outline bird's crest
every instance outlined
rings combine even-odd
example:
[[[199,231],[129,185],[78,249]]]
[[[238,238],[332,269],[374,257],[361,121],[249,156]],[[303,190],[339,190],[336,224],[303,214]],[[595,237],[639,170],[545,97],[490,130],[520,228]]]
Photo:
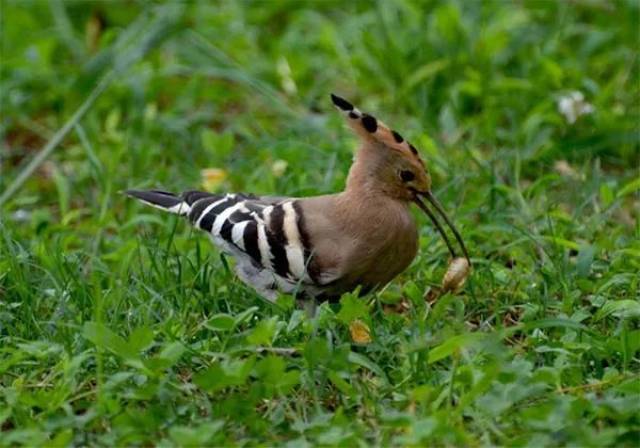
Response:
[[[381,121],[369,114],[364,113],[347,100],[332,93],[331,98],[336,108],[344,114],[350,127],[366,142],[376,142],[390,149],[406,154],[410,154],[419,160],[421,160],[417,149],[408,141],[403,138],[401,134],[396,131],[391,129]]]

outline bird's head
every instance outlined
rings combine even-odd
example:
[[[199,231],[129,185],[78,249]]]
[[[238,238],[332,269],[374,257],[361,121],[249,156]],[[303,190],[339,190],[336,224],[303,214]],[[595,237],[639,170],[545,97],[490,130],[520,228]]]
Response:
[[[344,114],[349,125],[362,140],[362,145],[359,150],[348,180],[355,187],[367,188],[397,199],[415,202],[432,221],[442,236],[454,259],[456,254],[447,236],[434,213],[421,199],[425,198],[451,229],[465,256],[469,260],[467,250],[459,233],[432,192],[432,181],[427,167],[416,148],[396,131],[391,129],[373,116],[362,112],[347,100],[332,93],[331,98],[335,107]]]

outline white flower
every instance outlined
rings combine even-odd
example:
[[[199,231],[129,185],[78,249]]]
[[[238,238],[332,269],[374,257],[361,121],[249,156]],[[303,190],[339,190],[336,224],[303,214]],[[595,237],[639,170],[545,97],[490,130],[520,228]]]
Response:
[[[279,159],[275,161],[274,161],[271,167],[272,172],[275,177],[279,177],[283,175],[288,167],[288,163],[283,160]]]
[[[297,87],[295,82],[292,76],[292,72],[289,64],[287,59],[283,57],[280,57],[277,62],[276,68],[277,72],[280,77],[280,82],[283,89],[288,95],[295,95],[297,92]]]
[[[593,105],[585,101],[583,93],[579,91],[573,91],[568,94],[559,98],[558,103],[558,110],[565,118],[569,124],[574,124],[579,116],[593,113],[595,109],[594,109]]]

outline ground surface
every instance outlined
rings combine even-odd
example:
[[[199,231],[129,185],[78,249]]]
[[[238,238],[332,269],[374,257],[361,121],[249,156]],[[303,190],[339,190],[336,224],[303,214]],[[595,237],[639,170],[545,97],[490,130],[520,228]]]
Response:
[[[249,2],[154,4],[130,2],[51,2],[2,0],[0,191],[7,191],[37,153],[89,98],[103,76],[106,88],[48,158],[4,204],[0,217],[0,445],[271,445],[289,442],[293,445],[633,445],[639,439],[640,295],[638,17],[637,1],[524,2]],[[436,193],[462,229],[476,267],[463,291],[429,303],[422,296],[439,282],[447,263],[447,250],[422,215],[421,252],[411,268],[380,294],[358,301],[349,295],[333,307],[323,306],[311,321],[286,298],[273,307],[235,280],[227,261],[185,223],[128,200],[118,192],[131,187],[179,190],[204,186],[201,170],[207,168],[206,189],[307,196],[340,190],[355,142],[328,101],[328,92],[337,92],[392,125],[417,145],[432,170]],[[577,90],[594,109],[571,123],[558,110],[559,100]],[[370,328],[372,343],[353,344],[348,325],[357,319]]]

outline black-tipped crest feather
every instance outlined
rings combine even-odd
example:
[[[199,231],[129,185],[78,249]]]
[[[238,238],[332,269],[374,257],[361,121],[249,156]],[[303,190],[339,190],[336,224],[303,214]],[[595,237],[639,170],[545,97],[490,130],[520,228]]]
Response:
[[[351,111],[355,108],[354,107],[351,103],[343,98],[336,95],[332,93],[331,96],[332,101],[336,107],[340,108],[342,110],[347,111]]]

